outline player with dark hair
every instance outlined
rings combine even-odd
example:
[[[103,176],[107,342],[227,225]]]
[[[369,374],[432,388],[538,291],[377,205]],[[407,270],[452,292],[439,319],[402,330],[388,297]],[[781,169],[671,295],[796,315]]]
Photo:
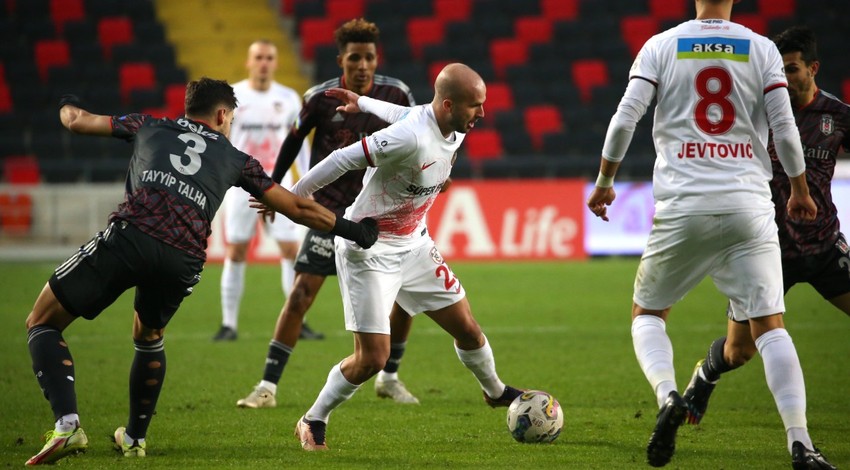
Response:
[[[775,219],[779,230],[784,288],[785,294],[797,283],[808,282],[827,300],[846,314],[850,316],[850,253],[846,239],[841,232],[836,208],[832,200],[831,183],[838,155],[850,147],[850,107],[832,95],[818,88],[815,81],[820,65],[814,33],[807,27],[794,26],[784,31],[773,39],[782,55],[789,93],[796,123],[800,133],[806,165],[806,179],[819,210],[815,220],[804,223],[787,217],[786,204],[790,189],[789,177],[778,163],[775,146],[771,140],[768,146],[773,166],[773,177],[770,186],[776,210]],[[705,414],[710,396],[722,374],[742,366],[756,354],[756,348],[751,336],[749,325],[729,319],[727,336],[719,338],[712,343],[705,358],[698,362],[690,383],[683,396],[692,404],[689,410],[689,423],[698,424]],[[818,462],[814,457],[802,455],[794,460]],[[831,468],[826,466],[802,468]]]
[[[270,180],[257,160],[233,147],[228,139],[237,102],[232,87],[223,81],[202,78],[187,85],[184,117],[175,120],[139,114],[118,116],[96,115],[83,110],[77,97],[65,94],[60,101],[60,120],[73,133],[117,137],[134,143],[125,189],[125,200],[109,218],[109,225],[57,268],[42,291],[26,321],[33,371],[55,415],[55,428],[47,433],[44,448],[27,461],[27,465],[46,464],[87,449],[88,440],[81,426],[76,400],[74,362],[62,333],[76,318],[94,319],[128,289],[135,287],[133,338],[136,353],[130,372],[130,412],[127,427],[119,427],[114,434],[115,447],[125,456],[145,457],[145,438],[165,378],[166,362],[162,332],[185,297],[191,294],[203,268],[211,222],[228,188],[238,185],[281,214],[314,229],[327,230],[367,247],[373,244],[378,236],[374,220],[352,222],[336,215],[313,201],[295,196]]]
[[[298,119],[281,147],[272,178],[278,182],[290,167],[308,134],[315,129],[312,142],[311,167],[322,161],[333,151],[351,144],[389,125],[383,119],[368,113],[346,114],[335,110],[341,101],[325,95],[324,91],[338,87],[348,89],[362,95],[405,106],[413,106],[415,102],[407,86],[401,80],[374,74],[378,63],[377,45],[380,31],[376,25],[361,18],[346,22],[335,31],[334,37],[339,50],[337,61],[342,70],[342,76],[331,79],[313,87],[305,93],[303,106]],[[276,322],[274,334],[269,346],[262,379],[248,396],[237,401],[238,407],[259,408],[276,406],[277,385],[298,340],[304,317],[327,277],[337,274],[335,265],[333,235],[323,231],[312,230],[307,233],[296,260],[294,285]],[[391,354],[386,366],[376,379],[375,384],[377,396],[391,398],[400,403],[418,403],[418,399],[410,393],[398,378],[398,369],[412,322],[411,316],[396,306],[392,318]],[[362,187],[364,170],[350,172],[314,194],[315,200],[339,215],[352,203]]]

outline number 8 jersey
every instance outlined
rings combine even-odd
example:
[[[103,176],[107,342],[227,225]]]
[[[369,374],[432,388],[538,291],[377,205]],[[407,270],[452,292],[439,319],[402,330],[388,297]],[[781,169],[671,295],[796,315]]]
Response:
[[[139,113],[112,117],[113,136],[134,142],[134,150],[125,184],[125,201],[110,216],[110,220],[125,220],[149,235],[201,259],[206,259],[205,251],[211,230],[210,224],[227,190],[233,186],[240,186],[258,199],[274,184],[256,159],[236,149],[223,134],[213,130],[203,123],[182,117],[176,120],[154,118]]]
[[[765,95],[773,89],[787,87],[781,55],[771,41],[736,23],[717,19],[688,21],[653,37],[645,43],[630,69],[630,79],[643,79],[655,85],[657,101],[653,129],[656,157],[653,185],[657,213],[682,214],[737,212],[741,209],[758,209],[773,208],[768,183],[772,176],[770,159],[767,151],[768,117],[765,107]]]

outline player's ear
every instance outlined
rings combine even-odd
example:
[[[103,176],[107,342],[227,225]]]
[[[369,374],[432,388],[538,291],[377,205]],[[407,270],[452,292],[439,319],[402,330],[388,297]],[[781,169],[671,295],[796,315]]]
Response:
[[[336,57],[336,61],[338,66],[341,68],[343,67],[343,58],[342,54],[338,54]]]
[[[215,123],[218,128],[222,127],[226,121],[228,111],[225,107],[217,108],[215,118]]]
[[[813,77],[816,76],[819,70],[820,62],[816,60],[810,64],[811,70]]]

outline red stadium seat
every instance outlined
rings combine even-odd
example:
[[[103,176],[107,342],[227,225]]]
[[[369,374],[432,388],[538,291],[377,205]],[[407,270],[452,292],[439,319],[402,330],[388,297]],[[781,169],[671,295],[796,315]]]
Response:
[[[533,147],[537,150],[541,150],[543,142],[543,135],[555,132],[562,132],[564,128],[561,114],[557,106],[544,104],[542,105],[536,105],[527,107],[523,112],[524,124],[526,130],[531,139]]]
[[[36,42],[34,48],[35,62],[42,82],[47,82],[49,68],[56,66],[66,66],[70,64],[70,51],[68,43],[62,39],[46,39]]]
[[[489,117],[500,112],[511,110],[514,108],[514,102],[512,90],[509,85],[499,82],[486,84],[487,88],[485,107],[485,112]]]
[[[504,79],[506,71],[509,66],[526,64],[528,60],[528,50],[527,46],[523,41],[514,39],[494,39],[490,44],[490,50],[491,62],[497,78]]]
[[[326,5],[325,3],[326,18],[331,20],[337,24],[340,24],[355,18],[360,18],[364,16],[365,7],[364,6],[364,0],[327,0]]]
[[[428,45],[441,43],[444,39],[444,26],[443,21],[438,18],[422,17],[415,17],[409,19],[407,23],[407,37],[413,56],[417,59],[421,59],[423,48]]]
[[[82,0],[50,0],[50,16],[54,24],[57,34],[62,35],[64,31],[64,25],[68,22],[82,20],[85,18],[85,7]]]
[[[98,36],[103,52],[104,59],[110,60],[113,46],[121,44],[129,44],[133,42],[134,38],[132,22],[129,17],[104,17],[98,23]]]
[[[301,54],[304,59],[309,60],[313,60],[315,53],[315,49],[317,45],[334,45],[334,40],[333,35],[337,25],[333,20],[325,18],[304,18],[300,23]]]
[[[164,92],[164,105],[167,116],[173,118],[183,115],[185,111],[185,84],[170,84],[165,87]]]
[[[578,18],[579,8],[579,0],[540,0],[540,9],[543,16],[551,20],[563,21],[566,20],[574,20]]]
[[[123,64],[119,68],[119,88],[122,100],[125,105],[129,103],[131,90],[154,90],[156,87],[156,76],[154,67],[150,63],[144,62],[128,62]]]
[[[32,224],[32,215],[33,203],[32,198],[29,194],[23,193],[5,193],[0,193],[0,231],[8,235],[17,236],[23,236],[29,234]]]
[[[552,22],[548,18],[540,17],[519,17],[514,22],[515,37],[527,44],[548,43],[552,42]]]
[[[580,98],[583,103],[589,103],[591,99],[592,88],[600,86],[604,86],[609,84],[609,77],[607,67],[604,61],[593,59],[586,59],[582,60],[577,60],[572,63],[572,75],[573,81],[578,89]]]
[[[761,14],[768,19],[781,18],[793,18],[796,11],[796,4],[795,0],[758,0],[758,7]]]
[[[689,0],[648,0],[648,8],[651,16],[659,20],[675,20],[680,19],[684,21],[688,15],[688,6],[693,4],[693,2]]]
[[[14,108],[13,103],[8,85],[4,82],[0,82],[0,115],[11,114]]]
[[[472,0],[434,0],[433,3],[434,16],[444,21],[464,21],[469,20],[472,8]]]
[[[41,181],[41,177],[39,165],[36,157],[32,155],[21,155],[17,156],[8,156],[3,159],[3,173],[5,181],[11,184],[36,184]]]
[[[628,47],[632,57],[636,56],[645,42],[654,35],[659,32],[659,23],[656,18],[648,16],[626,16],[621,19],[620,23],[621,35]]]
[[[736,15],[734,11],[731,20],[744,26],[750,29],[754,32],[762,35],[766,35],[768,30],[767,23],[767,19],[759,14],[740,14]]]
[[[428,65],[427,71],[429,79],[429,83],[434,83],[438,75],[446,65],[447,65],[455,61],[445,60],[447,61],[439,61],[433,62]]]
[[[500,134],[495,129],[476,129],[472,132],[468,133],[464,141],[464,145],[468,158],[474,163],[482,160],[495,159],[501,158],[504,153]]]
[[[850,78],[845,78],[841,83],[841,87],[843,98],[842,96],[842,101],[845,103],[850,103]]]

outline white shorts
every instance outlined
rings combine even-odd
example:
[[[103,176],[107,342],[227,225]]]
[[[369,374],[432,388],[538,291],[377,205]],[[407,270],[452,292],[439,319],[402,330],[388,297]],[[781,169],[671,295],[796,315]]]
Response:
[[[774,211],[748,212],[733,214],[684,216],[655,219],[635,279],[633,300],[638,306],[652,310],[664,310],[680,300],[706,276],[710,276],[719,290],[730,299],[733,320],[743,320],[785,312],[781,259],[777,230],[774,220]]]
[[[233,187],[227,191],[222,205],[225,211],[224,217],[225,238],[228,243],[247,243],[255,236],[257,224],[260,218],[256,209],[252,209],[249,204],[250,194],[241,188]],[[276,214],[274,222],[264,224],[266,231],[271,237],[279,242],[299,242],[303,234],[297,224],[281,214]]]
[[[425,243],[404,252],[372,256],[362,260],[362,251],[348,258],[344,240],[337,236],[335,247],[338,278],[343,301],[346,329],[353,332],[390,334],[389,314],[395,301],[410,315],[442,309],[461,301],[465,296],[464,288],[440,255],[432,239],[426,234]]]

